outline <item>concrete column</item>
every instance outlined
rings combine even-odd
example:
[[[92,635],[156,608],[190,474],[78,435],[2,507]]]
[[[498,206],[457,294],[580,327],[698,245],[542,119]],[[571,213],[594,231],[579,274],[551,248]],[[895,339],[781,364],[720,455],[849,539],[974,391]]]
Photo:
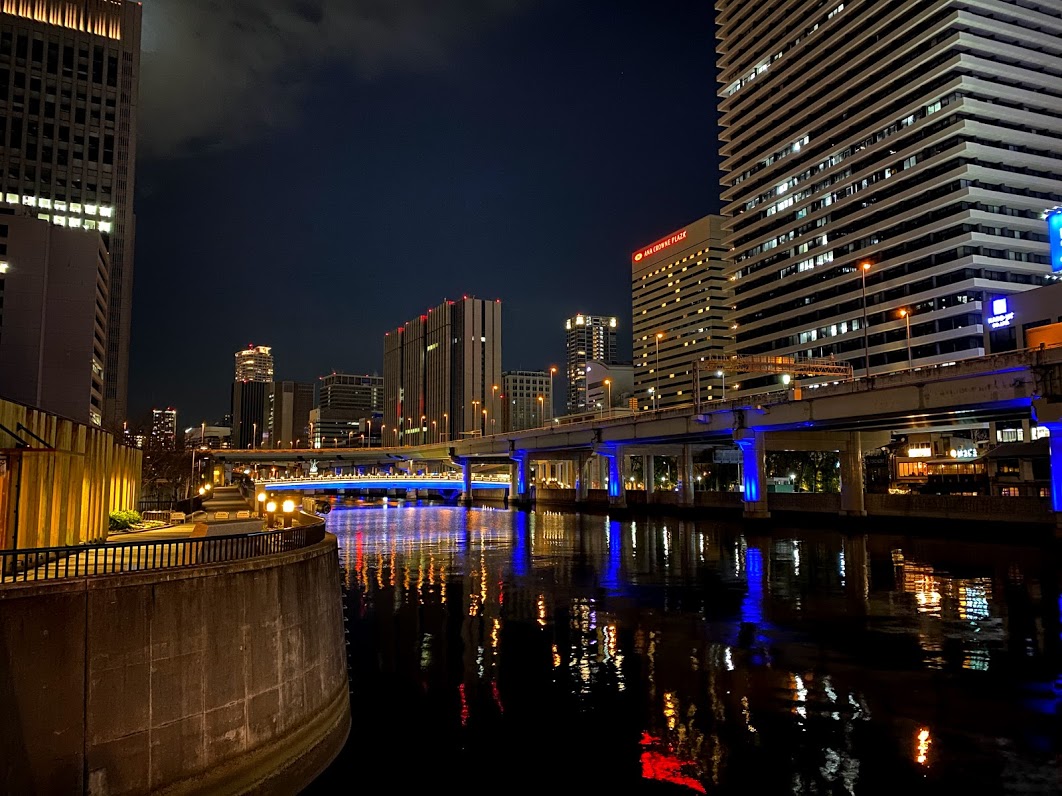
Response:
[[[625,495],[626,491],[626,484],[624,478],[624,456],[622,447],[617,447],[613,453],[605,455],[608,468],[608,493],[610,506],[619,507],[626,507]]]
[[[577,503],[586,501],[588,497],[588,480],[586,474],[586,464],[589,458],[584,454],[579,454],[572,462],[575,480],[575,498]]]
[[[653,494],[655,490],[655,482],[654,459],[653,455],[642,455],[643,473],[643,478],[647,495]]]
[[[1062,538],[1062,403],[1050,403],[1044,398],[1033,401],[1032,410],[1033,417],[1039,425],[1047,428],[1050,434],[1049,441],[1049,454],[1052,508],[1055,513],[1056,525],[1056,538]]]
[[[527,505],[530,501],[530,459],[528,453],[517,451],[510,466],[510,504],[515,505]]]
[[[768,509],[766,471],[766,456],[764,432],[760,432],[744,429],[735,431],[734,438],[742,453],[744,518],[770,518],[770,513]]]
[[[687,444],[682,446],[682,452],[679,462],[681,493],[681,502],[683,506],[691,506],[695,505],[694,483],[694,474],[692,456],[692,447]]]
[[[840,453],[841,488],[840,505],[840,515],[845,516],[866,516],[865,501],[865,488],[861,434],[857,431],[848,433],[844,449]]]
[[[463,489],[464,487],[463,502],[465,506],[472,506],[472,474],[471,463],[469,459],[465,459],[462,463],[463,479]]]

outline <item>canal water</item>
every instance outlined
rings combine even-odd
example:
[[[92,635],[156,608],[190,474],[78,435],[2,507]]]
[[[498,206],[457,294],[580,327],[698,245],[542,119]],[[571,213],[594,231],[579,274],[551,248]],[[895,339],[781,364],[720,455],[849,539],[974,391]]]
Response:
[[[346,748],[308,793],[354,792],[368,785],[394,793],[446,792],[675,794],[1062,793],[1062,680],[1060,676],[1059,563],[1053,547],[874,533],[869,534],[655,517],[621,521],[602,515],[390,503],[332,510],[326,524],[338,536],[348,624],[353,728]]]

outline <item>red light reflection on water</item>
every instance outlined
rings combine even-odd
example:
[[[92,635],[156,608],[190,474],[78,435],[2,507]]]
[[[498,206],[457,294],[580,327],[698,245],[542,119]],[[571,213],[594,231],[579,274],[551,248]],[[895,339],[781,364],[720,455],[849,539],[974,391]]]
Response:
[[[682,768],[686,763],[673,755],[647,748],[641,755],[642,773],[642,778],[667,782],[689,788],[700,793],[706,793],[706,789],[700,781],[682,773]],[[644,748],[661,744],[660,739],[655,738],[648,733],[643,733],[641,744]]]

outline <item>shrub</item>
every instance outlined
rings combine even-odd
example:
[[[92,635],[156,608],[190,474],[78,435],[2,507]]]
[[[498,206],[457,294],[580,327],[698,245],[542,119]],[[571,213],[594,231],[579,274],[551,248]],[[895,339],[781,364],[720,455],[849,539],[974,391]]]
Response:
[[[126,530],[143,521],[140,515],[136,510],[117,510],[110,513],[109,518],[109,528],[111,531]]]

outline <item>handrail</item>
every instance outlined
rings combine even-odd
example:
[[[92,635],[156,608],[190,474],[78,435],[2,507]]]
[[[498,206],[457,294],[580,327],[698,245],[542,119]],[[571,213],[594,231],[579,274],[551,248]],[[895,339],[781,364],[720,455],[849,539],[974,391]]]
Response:
[[[324,538],[324,524],[319,522],[279,530],[211,537],[203,537],[44,548],[28,548],[0,551],[0,572],[3,576],[2,584],[98,576],[231,562],[308,547],[318,543]]]

